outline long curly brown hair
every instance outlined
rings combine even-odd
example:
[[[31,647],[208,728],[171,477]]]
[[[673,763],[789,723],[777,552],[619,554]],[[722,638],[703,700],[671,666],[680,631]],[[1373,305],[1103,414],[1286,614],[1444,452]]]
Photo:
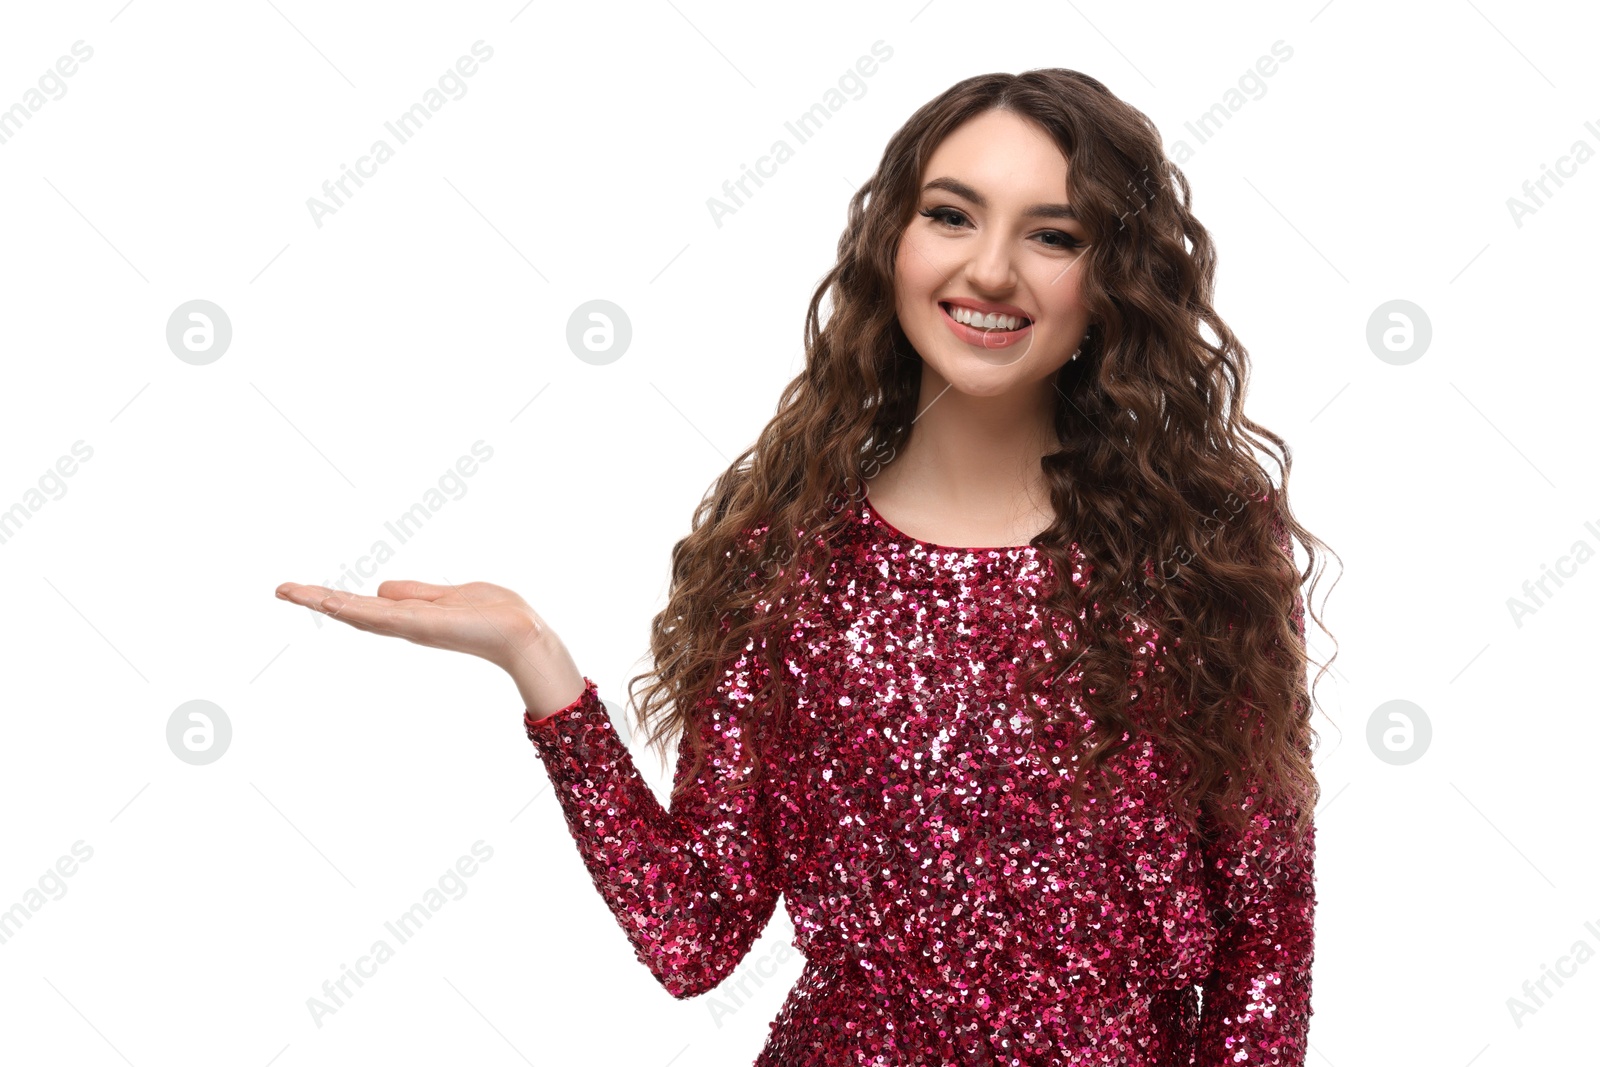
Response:
[[[1072,575],[1071,543],[1082,553],[1086,585],[1057,580],[1041,607],[1071,621],[1075,650],[1046,625],[1049,653],[1023,665],[1024,692],[1034,693],[1067,679],[1094,723],[1069,790],[1073,806],[1083,803],[1092,776],[1103,785],[1108,757],[1149,734],[1185,768],[1173,800],[1189,827],[1244,826],[1247,794],[1261,791],[1294,814],[1297,832],[1307,827],[1320,791],[1311,767],[1311,696],[1307,688],[1301,583],[1313,573],[1321,543],[1292,518],[1287,489],[1292,454],[1283,440],[1242,413],[1248,354],[1212,307],[1215,253],[1209,234],[1191,213],[1189,182],[1167,158],[1153,122],[1090,76],[1061,68],[965,79],[919,109],[889,141],[876,172],[851,198],[836,264],[816,287],[806,316],[806,368],[783,390],[774,419],[717,480],[695,511],[691,532],[673,546],[669,602],[651,623],[653,670],[633,677],[627,686],[648,742],[664,755],[668,741],[679,737],[691,756],[680,789],[705,766],[696,719],[726,666],[743,652],[761,657],[769,670],[749,672],[759,690],[741,732],[752,773],[760,765],[764,744],[790,727],[781,642],[761,636],[787,630],[797,581],[826,571],[848,502],[909,437],[919,395],[921,358],[908,342],[895,313],[894,268],[899,242],[916,207],[926,161],[949,132],[989,108],[1007,108],[1047,131],[1070,163],[1071,201],[1088,232],[1081,287],[1092,327],[1078,360],[1066,362],[1055,377],[1057,448],[1040,458],[1057,518],[1033,543],[1061,575]],[[1126,637],[1136,623],[1162,634],[1159,668]],[[1252,440],[1277,448],[1278,489],[1250,447]],[[1296,571],[1289,534],[1307,547],[1306,570]],[[819,307],[829,293],[832,313],[824,325]],[[1029,701],[1036,728],[1045,712]]]

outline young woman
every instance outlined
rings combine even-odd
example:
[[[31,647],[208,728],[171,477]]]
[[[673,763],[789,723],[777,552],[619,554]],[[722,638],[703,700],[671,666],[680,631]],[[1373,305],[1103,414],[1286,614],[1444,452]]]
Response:
[[[277,594],[365,630],[480,656],[508,670],[521,692],[526,732],[547,770],[584,863],[642,961],[674,997],[710,991],[735,969],[784,897],[806,965],[774,1023],[758,1065],[923,1064],[1302,1065],[1312,1005],[1314,801],[1301,582],[1289,533],[1320,546],[1289,514],[1287,445],[1241,413],[1248,355],[1211,306],[1215,251],[1151,122],[1089,76],[1056,69],[969,78],[922,107],[890,141],[878,170],[852,200],[837,260],[809,303],[806,364],[754,446],[722,475],[673,551],[670,601],[652,624],[654,664],[638,715],[660,753],[680,739],[671,805],[660,806],[557,634],[517,595],[499,586],[386,581],[373,597],[286,583]],[[1274,489],[1250,442],[1271,441],[1283,488]]]

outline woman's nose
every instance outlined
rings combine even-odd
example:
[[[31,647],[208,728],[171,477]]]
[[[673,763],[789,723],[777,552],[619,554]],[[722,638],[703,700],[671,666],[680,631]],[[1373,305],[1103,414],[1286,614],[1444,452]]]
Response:
[[[1015,282],[1015,272],[1009,249],[999,238],[978,243],[967,265],[968,278],[977,287],[987,290],[1001,290],[1010,288]]]

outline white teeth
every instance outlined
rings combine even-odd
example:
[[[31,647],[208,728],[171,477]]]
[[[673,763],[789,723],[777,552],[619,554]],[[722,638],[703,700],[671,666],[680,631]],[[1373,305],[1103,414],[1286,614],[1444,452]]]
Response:
[[[1019,329],[1026,320],[1013,316],[981,313],[968,308],[956,305],[948,305],[949,314],[957,321],[977,328],[1011,330]]]

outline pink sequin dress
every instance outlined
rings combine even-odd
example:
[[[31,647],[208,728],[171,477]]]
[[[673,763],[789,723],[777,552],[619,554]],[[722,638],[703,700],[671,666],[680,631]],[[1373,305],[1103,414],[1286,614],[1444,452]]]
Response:
[[[1027,716],[1011,679],[1024,643],[1043,642],[1035,609],[1051,560],[1031,547],[946,549],[896,531],[864,498],[852,504],[853,523],[785,645],[797,730],[765,764],[755,788],[725,795],[721,790],[741,757],[741,724],[763,665],[753,646],[727,667],[701,717],[710,762],[685,798],[666,811],[641,777],[590,681],[575,703],[547,718],[523,720],[592,879],[644,964],[675,998],[708,992],[734,971],[783,899],[806,965],[774,1021],[756,1067],[989,1064],[1148,1067],[1304,1064],[1311,1007],[1314,830],[1296,839],[1284,831],[1285,814],[1262,809],[1246,834],[1227,834],[1208,847],[1180,826],[1165,798],[1172,767],[1147,739],[1115,762],[1127,784],[1097,816],[1067,820],[1059,788],[1067,769],[1065,725],[1051,725],[1025,753]],[[688,745],[682,745],[675,781],[686,772]],[[1303,600],[1293,620],[1303,636]]]

